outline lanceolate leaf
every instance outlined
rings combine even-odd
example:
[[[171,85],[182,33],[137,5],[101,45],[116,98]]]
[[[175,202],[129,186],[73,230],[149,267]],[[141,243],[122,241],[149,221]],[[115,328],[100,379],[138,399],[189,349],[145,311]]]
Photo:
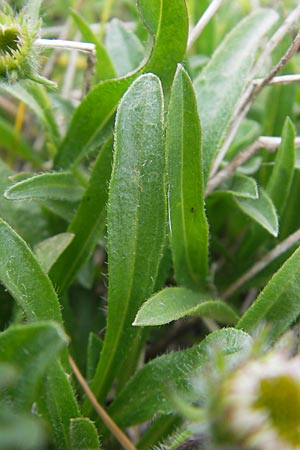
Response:
[[[262,323],[266,323],[270,326],[270,330],[274,339],[275,339],[289,327],[296,319],[300,313],[300,292],[299,288],[300,266],[300,248],[293,253],[293,254],[274,275],[253,304],[242,317],[238,323],[237,327],[248,332],[253,332]]]
[[[266,9],[258,9],[239,24],[229,33],[195,82],[195,88],[197,96],[198,106],[203,133],[203,154],[204,182],[207,182],[212,164],[225,138],[228,126],[248,81],[248,76],[252,66],[256,52],[261,42],[262,37],[267,33],[278,18],[276,12]]]
[[[121,364],[124,364],[127,352],[139,331],[131,325],[140,305],[151,293],[154,287],[165,239],[166,207],[164,180],[163,110],[163,102],[162,89],[158,78],[151,74],[147,74],[136,80],[121,101],[117,115],[115,133],[115,154],[109,194],[108,215],[108,261],[109,273],[108,316],[106,334],[100,360],[92,387],[101,400],[105,397]]]
[[[230,355],[248,347],[252,339],[246,334],[242,333],[238,330],[227,328],[211,334],[203,341],[199,344],[188,349],[161,356],[151,361],[138,371],[112,404],[109,409],[109,413],[120,426],[127,426],[143,422],[151,418],[155,415],[164,414],[169,414],[174,412],[174,404],[172,400],[172,392],[176,391],[188,393],[193,375],[197,377],[197,373],[210,356],[208,352],[217,351],[223,352],[226,355]]]
[[[295,164],[295,146],[294,142],[295,136],[295,130],[291,121],[287,117],[282,133],[282,142],[277,152],[275,163],[271,176],[267,185],[266,190],[273,202],[278,212],[282,212],[289,194],[294,172]]]
[[[168,189],[170,228],[170,240],[175,271],[175,276],[178,283],[185,287],[195,289],[204,288],[207,280],[208,272],[208,226],[204,208],[204,200],[201,145],[201,133],[196,101],[191,81],[182,66],[178,66],[172,90],[169,108],[168,123],[166,134],[167,158]]]
[[[224,181],[214,193],[224,193],[231,194],[237,197],[254,199],[258,199],[258,190],[256,181],[252,178],[242,174],[237,173],[229,179]]]
[[[68,340],[61,327],[53,322],[44,322],[40,321],[39,323],[9,327],[6,331],[0,334],[0,362],[12,363],[18,371],[17,383],[10,389],[6,390],[6,400],[11,402],[16,406],[30,410],[33,402],[37,400],[38,385],[48,366],[53,364],[55,359],[66,345]]]
[[[264,228],[271,234],[275,237],[277,237],[279,229],[278,219],[275,208],[270,198],[264,190],[260,189],[259,192],[259,197],[256,199],[248,199],[240,198],[236,197],[236,202],[241,210]]]
[[[46,319],[62,321],[58,299],[53,287],[49,279],[40,266],[35,257],[27,245],[22,239],[7,223],[0,219],[0,280],[23,310],[28,320],[33,321]]]
[[[110,178],[112,157],[112,137],[104,145],[101,150],[93,167],[90,177],[89,184],[83,197],[79,207],[68,229],[68,233],[73,233],[75,237],[71,244],[61,256],[50,271],[50,277],[59,290],[62,290],[69,286],[79,271],[88,260],[91,255],[104,228],[105,222],[104,216],[108,193],[107,192],[107,186]]]
[[[159,0],[154,3],[149,3],[140,9],[144,15],[146,7],[151,10],[151,14],[155,14],[159,19],[157,23],[154,47],[148,61],[140,69],[124,78],[104,81],[92,89],[76,110],[65,138],[60,148],[55,161],[55,168],[69,168],[79,163],[93,145],[113,115],[121,98],[130,85],[140,73],[152,72],[161,77],[166,87],[170,86],[175,72],[177,63],[182,61],[185,51],[187,36],[187,13],[184,0],[168,1],[170,0]]]
[[[45,173],[28,178],[15,184],[7,189],[4,194],[5,198],[12,200],[37,199],[42,200],[44,199],[75,202],[81,199],[84,190],[82,186],[77,182],[75,177],[71,173],[57,172],[58,173],[53,172],[51,173]]]
[[[188,316],[208,317],[224,323],[235,323],[238,319],[237,315],[225,302],[216,300],[206,295],[196,293],[184,288],[173,287],[171,288],[166,288],[153,296],[142,305],[134,321],[133,325],[142,326],[151,326],[162,325],[181,318]]]

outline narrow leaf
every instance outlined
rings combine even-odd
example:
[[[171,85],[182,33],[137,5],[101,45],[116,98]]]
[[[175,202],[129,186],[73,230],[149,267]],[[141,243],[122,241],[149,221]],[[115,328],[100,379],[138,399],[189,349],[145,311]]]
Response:
[[[0,280],[23,310],[27,318],[32,321],[46,319],[62,321],[61,313],[57,296],[51,283],[28,246],[22,239],[7,223],[0,219],[0,252],[1,256],[0,263]]]
[[[100,445],[99,440],[96,428],[94,423],[90,419],[86,418],[77,418],[75,419],[71,419],[70,424],[70,450],[100,450]]]
[[[222,351],[226,355],[230,355],[240,351],[249,347],[251,339],[248,335],[238,330],[227,328],[211,334],[203,341],[199,344],[188,349],[161,356],[148,363],[141,369],[137,372],[109,408],[109,413],[120,426],[127,426],[143,422],[147,420],[152,419],[154,415],[167,414],[174,412],[174,405],[171,394],[173,390],[187,393],[191,387],[191,382],[193,377],[197,376],[203,365],[208,361],[210,352],[215,351]]]
[[[276,212],[275,208],[270,198],[264,190],[260,189],[259,192],[259,197],[256,199],[250,199],[236,198],[235,200],[240,209],[252,219],[259,224],[275,237],[277,237],[279,230],[278,218]]]
[[[83,188],[76,180],[73,174],[69,173],[59,172],[57,173],[53,172],[51,173],[45,173],[28,178],[15,184],[7,189],[4,194],[5,198],[12,200],[37,199],[43,200],[44,199],[74,202],[79,201],[83,193]]]
[[[293,254],[274,275],[255,301],[238,322],[237,327],[248,332],[253,332],[261,323],[265,323],[269,324],[272,336],[275,340],[281,334],[296,320],[300,313],[300,292],[299,287],[300,265],[300,249],[297,249]]]
[[[201,123],[203,131],[203,154],[204,182],[207,182],[212,164],[226,136],[226,131],[243,92],[248,82],[248,76],[253,64],[254,58],[264,36],[274,24],[278,18],[277,12],[266,9],[258,9],[239,23],[226,37],[216,51],[210,61],[195,81],[195,86]]]
[[[108,196],[107,187],[111,175],[112,153],[112,139],[110,138],[104,145],[100,151],[92,170],[90,177],[89,184],[73,219],[68,228],[68,232],[74,234],[75,238],[62,254],[50,271],[50,277],[59,290],[63,290],[70,285],[81,268],[86,264],[92,253],[104,228],[105,224],[104,214]]]
[[[116,73],[113,66],[112,62],[106,49],[101,42],[96,36],[91,29],[88,23],[75,11],[71,11],[71,15],[79,30],[84,40],[88,42],[94,43],[96,48],[96,55],[95,74],[96,80],[103,80],[116,77]]]
[[[70,244],[74,238],[74,234],[66,232],[54,236],[43,241],[36,245],[34,250],[37,259],[39,263],[45,272],[48,273],[50,269],[57,260],[61,254]]]
[[[6,331],[0,333],[0,363],[12,363],[18,371],[18,379],[16,384],[10,389],[6,389],[5,398],[16,406],[29,410],[33,402],[37,400],[38,387],[41,380],[47,369],[67,344],[68,340],[61,327],[53,322],[39,322],[39,323],[9,327]]]
[[[109,273],[108,316],[106,334],[100,360],[92,387],[101,400],[105,397],[120,366],[123,362],[123,356],[131,346],[140,331],[131,326],[140,304],[151,294],[154,287],[163,250],[165,238],[166,213],[164,179],[163,112],[163,100],[161,84],[156,76],[148,73],[135,81],[121,101],[116,118],[115,139],[115,153],[110,187],[108,209],[108,261]]]
[[[208,226],[204,208],[204,193],[203,186],[201,144],[201,132],[195,96],[191,81],[182,66],[178,66],[171,92],[168,120],[166,133],[168,187],[170,230],[170,240],[175,271],[175,276],[178,283],[188,288],[200,289],[205,287],[208,274]]]
[[[258,190],[256,181],[253,178],[237,173],[234,176],[224,181],[218,188],[214,193],[222,193],[231,194],[237,197],[252,199],[258,199]]]
[[[13,412],[10,408],[1,405],[0,416],[0,450],[8,450],[12,449],[17,450],[38,450],[45,449],[46,439],[45,432],[41,424],[35,416]]]
[[[238,319],[238,316],[227,304],[222,301],[215,300],[206,295],[196,293],[184,288],[173,287],[171,288],[166,288],[153,296],[143,304],[138,312],[133,325],[142,326],[153,326],[162,325],[187,316],[197,316],[208,317],[221,322],[234,324]]]
[[[266,188],[266,191],[272,200],[278,212],[282,212],[289,194],[293,177],[295,165],[295,146],[294,142],[295,138],[295,129],[291,121],[287,117],[282,133],[282,141],[280,147],[278,148],[274,167]]]

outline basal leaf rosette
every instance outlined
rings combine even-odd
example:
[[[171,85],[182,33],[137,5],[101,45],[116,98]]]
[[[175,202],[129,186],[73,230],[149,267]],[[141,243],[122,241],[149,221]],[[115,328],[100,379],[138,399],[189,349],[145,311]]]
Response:
[[[0,12],[0,81],[11,83],[25,79],[29,79],[47,84],[53,84],[38,74],[38,49],[34,46],[34,42],[38,36],[40,28],[40,21],[33,24],[25,9],[21,10],[17,16],[6,3]]]
[[[218,411],[213,421],[212,432],[219,443],[224,442],[230,443],[233,447],[242,450],[300,450],[300,356],[288,359],[281,353],[270,353],[266,357],[246,362],[222,382],[218,394]]]

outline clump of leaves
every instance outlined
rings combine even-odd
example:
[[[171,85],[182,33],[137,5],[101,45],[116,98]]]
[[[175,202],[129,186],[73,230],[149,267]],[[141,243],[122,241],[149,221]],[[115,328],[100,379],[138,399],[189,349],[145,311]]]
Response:
[[[297,322],[300,312],[298,280],[300,272],[298,196],[299,190],[298,135],[299,59],[297,52],[300,36],[296,31],[300,10],[290,2],[277,10],[253,6],[253,2],[173,0],[103,2],[101,11],[93,1],[85,2],[83,11],[69,11],[54,2],[52,11],[44,10],[43,19],[56,27],[41,25],[39,0],[31,0],[16,14],[4,3],[0,15],[0,136],[0,295],[1,325],[0,342],[0,448],[71,450],[124,448],[128,450],[212,448],[265,448],[263,433],[276,430],[289,440],[290,448],[298,448],[298,434],[288,436],[278,411],[299,389],[298,372],[282,372],[274,379],[275,367],[252,349],[258,327],[267,328],[269,337],[263,342],[271,356],[274,343]],[[258,410],[268,418],[259,421],[254,435],[235,423],[224,423],[228,412],[239,411],[249,397],[246,386],[242,387],[243,402],[234,403],[239,381],[256,363],[268,375],[257,379],[247,411]],[[273,380],[284,386],[283,377],[291,389],[285,397],[273,397]],[[47,90],[39,73],[57,83],[57,90]],[[208,381],[218,374],[218,396]],[[47,60],[40,47],[56,49]],[[203,379],[201,397],[195,386],[195,379]],[[288,369],[294,361],[282,356]],[[74,40],[81,33],[81,43]]]

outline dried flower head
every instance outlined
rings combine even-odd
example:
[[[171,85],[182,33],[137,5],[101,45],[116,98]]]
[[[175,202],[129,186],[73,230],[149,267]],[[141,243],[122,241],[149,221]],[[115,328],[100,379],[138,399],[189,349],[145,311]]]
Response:
[[[237,369],[227,378],[223,382],[218,393],[218,412],[214,421],[213,432],[218,436],[218,440],[224,440],[231,443],[241,449],[248,450],[300,450],[300,357],[289,359],[282,354],[272,352],[263,358],[246,362]]]

